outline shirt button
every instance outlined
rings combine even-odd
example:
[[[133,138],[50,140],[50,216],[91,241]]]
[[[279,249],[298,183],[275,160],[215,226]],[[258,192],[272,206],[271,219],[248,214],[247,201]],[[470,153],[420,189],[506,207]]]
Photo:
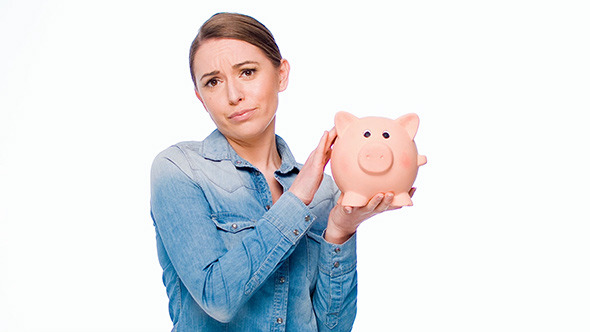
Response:
[[[237,223],[236,225],[235,223],[231,225],[232,229],[237,229],[238,225],[237,227]]]
[[[280,277],[279,282],[280,284],[281,282],[281,284],[285,282],[285,278],[284,277]]]
[[[268,210],[272,207],[269,205],[267,205],[265,206],[266,210]]]
[[[306,215],[305,217],[305,221],[310,221],[311,219],[310,215]]]
[[[297,229],[293,231],[293,234],[296,236],[300,235],[299,234],[299,232]]]
[[[341,251],[342,250],[338,247],[334,249],[335,253],[340,253]]]
[[[283,319],[281,318],[277,318],[276,322],[279,324],[282,324],[283,323]]]
[[[340,264],[338,261],[333,264],[334,268],[338,268],[340,265]]]

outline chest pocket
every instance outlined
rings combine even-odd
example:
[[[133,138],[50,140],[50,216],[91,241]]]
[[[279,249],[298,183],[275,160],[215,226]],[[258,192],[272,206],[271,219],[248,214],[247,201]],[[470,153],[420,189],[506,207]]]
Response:
[[[227,248],[230,249],[241,243],[241,239],[255,228],[256,221],[246,216],[229,212],[214,213],[211,218],[217,228],[219,233]]]

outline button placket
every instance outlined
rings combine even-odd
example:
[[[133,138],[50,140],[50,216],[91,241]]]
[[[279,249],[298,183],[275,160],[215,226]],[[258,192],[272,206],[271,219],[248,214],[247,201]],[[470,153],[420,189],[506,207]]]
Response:
[[[273,331],[283,331],[286,327],[286,322],[287,308],[289,289],[289,259],[288,257],[280,268],[276,271],[274,287],[274,292],[273,311],[272,315],[274,322],[274,327]]]

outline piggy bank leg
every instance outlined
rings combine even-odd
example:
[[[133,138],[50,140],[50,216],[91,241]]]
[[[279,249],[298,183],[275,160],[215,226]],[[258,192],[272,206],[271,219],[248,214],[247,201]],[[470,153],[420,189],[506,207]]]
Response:
[[[407,206],[411,206],[414,204],[413,203],[409,195],[409,193],[405,192],[403,193],[395,194],[394,197],[393,201],[390,205],[397,207]]]
[[[366,205],[369,199],[366,197],[357,193],[353,192],[347,192],[342,194],[341,193],[340,199],[339,197],[338,203],[343,206],[346,206],[357,207]]]

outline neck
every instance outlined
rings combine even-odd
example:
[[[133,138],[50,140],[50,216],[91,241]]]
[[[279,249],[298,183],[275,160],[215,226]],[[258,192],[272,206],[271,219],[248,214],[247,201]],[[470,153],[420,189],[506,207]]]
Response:
[[[274,171],[281,167],[281,159],[277,149],[274,126],[269,126],[268,130],[253,138],[248,140],[242,140],[226,137],[229,143],[239,156],[246,160],[265,174],[266,171]]]

